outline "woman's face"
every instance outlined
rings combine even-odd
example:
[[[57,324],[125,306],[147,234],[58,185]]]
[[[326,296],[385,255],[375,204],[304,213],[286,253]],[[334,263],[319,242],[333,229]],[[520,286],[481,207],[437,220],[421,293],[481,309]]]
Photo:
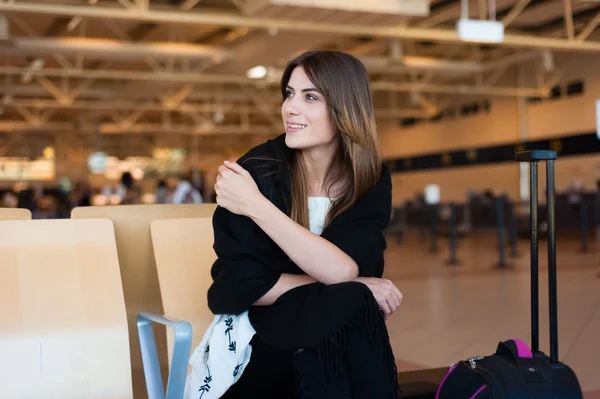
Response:
[[[338,135],[330,117],[328,105],[323,94],[318,91],[308,77],[302,67],[296,67],[293,71],[289,80],[286,91],[286,98],[282,106],[282,115],[286,136],[286,145],[290,148],[301,150],[330,145],[334,142]]]

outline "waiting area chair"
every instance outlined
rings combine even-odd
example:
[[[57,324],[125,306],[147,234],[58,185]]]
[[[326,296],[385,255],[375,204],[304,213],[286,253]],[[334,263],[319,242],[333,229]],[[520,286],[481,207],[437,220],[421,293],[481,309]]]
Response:
[[[32,220],[32,214],[29,209],[17,208],[0,208],[0,221],[7,220]]]
[[[164,313],[158,280],[157,272],[150,232],[150,225],[154,220],[202,217],[211,217],[217,204],[154,204],[150,205],[131,205],[76,207],[71,214],[71,219],[87,219],[106,218],[111,220],[114,226],[119,261],[122,278],[129,330],[133,386],[135,397],[145,397],[146,391],[143,375],[142,362],[136,326],[137,315],[141,312],[152,312],[158,314]],[[158,351],[163,371],[169,370],[166,360],[167,350],[164,330],[158,330],[157,335]]]
[[[158,358],[152,323],[163,324],[170,328],[167,333],[168,349],[170,367],[166,399],[179,399],[183,396],[190,354],[193,346],[200,342],[204,333],[214,318],[208,307],[206,294],[211,283],[210,269],[216,258],[213,248],[213,240],[212,217],[171,220],[158,220],[151,223],[152,240],[156,262],[163,306],[166,316],[149,313],[141,313],[138,317],[138,327],[149,399],[165,399]]]
[[[109,220],[63,220],[23,220],[0,221],[0,350],[0,398],[22,399],[133,399],[126,313],[113,226]]]

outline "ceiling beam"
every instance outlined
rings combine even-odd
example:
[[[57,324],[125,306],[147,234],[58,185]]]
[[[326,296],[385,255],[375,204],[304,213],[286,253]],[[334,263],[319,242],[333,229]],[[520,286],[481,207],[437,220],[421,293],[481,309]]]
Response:
[[[504,23],[505,29],[521,14],[521,13],[527,6],[532,1],[530,0],[520,0],[510,11],[502,20],[503,25]]]
[[[142,104],[132,101],[99,101],[77,100],[71,104],[60,103],[54,100],[26,99],[15,99],[4,106],[8,108],[54,109],[73,110],[137,110],[141,108],[148,112],[160,112],[165,110],[165,105],[158,103]],[[222,104],[210,103],[204,104],[182,103],[172,110],[183,114],[208,113],[217,112],[236,113],[263,114],[267,112],[274,115],[281,115],[281,107],[279,106],[265,104],[262,108],[245,104]],[[375,108],[375,113],[378,118],[422,118],[430,116],[426,111],[418,109],[382,108]]]
[[[68,69],[51,68],[35,71],[31,71],[26,67],[0,67],[0,74],[19,75],[25,72],[29,72],[34,76],[58,77],[83,78],[89,78],[101,80],[120,80],[143,81],[157,81],[176,83],[187,83],[252,84],[258,84],[262,82],[248,78],[243,75],[219,74],[203,74],[180,72],[164,72],[142,71],[129,70],[91,69],[80,70],[76,69],[66,70]]]
[[[246,96],[239,92],[239,90],[228,89],[208,90],[204,87],[200,87],[194,92],[190,93],[187,99],[197,101],[215,101],[218,94],[219,101],[236,102],[245,102]],[[11,98],[22,96],[23,97],[43,97],[47,96],[47,90],[38,84],[23,84],[15,82],[9,85],[5,84],[0,84],[0,97],[7,96]],[[101,86],[97,85],[82,92],[77,96],[78,98],[110,100],[119,101],[125,99],[119,96],[115,96],[115,89],[120,89],[122,85],[115,86],[113,82],[113,85]],[[92,80],[84,80],[86,84]]]
[[[46,68],[38,71],[29,71],[33,76],[57,77],[68,76],[72,78],[88,78],[108,80],[133,80],[144,81],[182,83],[233,84],[278,86],[279,82],[260,81],[239,75],[213,74],[199,74],[179,72],[175,73],[165,72],[126,71],[112,70],[71,70]],[[421,92],[454,94],[520,97],[540,96],[544,97],[548,94],[545,90],[535,89],[506,88],[464,85],[409,83],[402,83],[379,81],[372,81],[371,87],[374,91]],[[14,67],[0,67],[0,74],[19,75],[26,71],[26,68]]]
[[[519,51],[509,55],[504,55],[494,60],[487,61],[483,66],[483,71],[491,71],[524,63],[533,61],[538,59],[542,57],[543,53],[542,51],[532,50],[526,51]]]
[[[83,132],[95,132],[103,134],[127,134],[158,133],[167,133],[170,135],[210,135],[233,134],[272,134],[283,133],[283,125],[279,130],[269,125],[254,125],[244,126],[236,124],[216,126],[212,126],[204,128],[189,124],[173,124],[166,126],[161,123],[140,123],[129,126],[121,126],[115,123],[106,123],[98,126],[94,125],[89,125],[79,126],[70,122],[47,122],[40,126],[33,126],[28,121],[12,120],[0,120],[0,132],[20,133]]]
[[[600,12],[598,12],[594,17],[586,26],[582,32],[577,36],[577,40],[579,41],[583,41],[587,39],[593,32],[600,23]]]
[[[441,42],[446,43],[464,43],[458,36],[456,30],[438,29],[426,29],[403,26],[397,27],[375,26],[368,26],[352,24],[339,24],[324,22],[291,21],[283,19],[258,18],[243,16],[232,12],[214,11],[190,12],[158,10],[140,10],[135,13],[123,12],[121,8],[95,6],[40,3],[27,3],[14,2],[10,3],[0,3],[0,11],[5,12],[60,16],[79,16],[89,18],[123,20],[172,24],[201,25],[215,25],[233,27],[260,29],[275,29],[281,31],[322,33],[354,37],[395,38],[404,40]],[[600,42],[584,41],[580,42],[562,39],[506,33],[503,42],[490,45],[507,47],[545,49],[569,52],[600,52]]]
[[[172,57],[188,60],[204,60],[208,58],[223,59],[233,57],[233,52],[224,48],[190,43],[178,43],[174,45],[162,43],[128,43],[120,40],[106,39],[63,37],[65,38],[18,38],[14,37],[10,47],[0,48],[0,54],[9,55],[18,55],[25,54],[30,55],[53,54],[65,69],[72,69],[76,68],[64,57],[72,57],[80,54],[84,55],[89,59],[146,60],[155,63],[157,59],[168,59]],[[446,59],[405,55],[399,61],[387,56],[358,56],[370,72],[385,73],[391,74],[405,72],[409,70],[429,70],[444,71],[452,73],[473,73],[482,71],[485,67],[475,61],[454,61]],[[154,70],[161,71],[161,66],[149,63]],[[375,41],[381,44],[385,41]],[[106,23],[111,24],[111,20]]]
[[[86,57],[105,60],[110,59],[126,60],[133,59],[140,59],[144,57],[151,57],[155,59],[167,59],[173,57],[193,60],[211,58],[221,62],[234,56],[233,51],[218,47],[187,43],[157,42],[151,43],[127,42],[120,40],[84,37],[11,37],[9,46],[0,47],[0,54],[11,55],[50,55],[56,53],[68,56],[73,56],[84,53]]]
[[[564,2],[565,22],[565,26],[567,34],[567,38],[570,40],[573,40],[575,35],[574,31],[573,14],[572,5],[571,0],[563,0]]]
[[[388,56],[363,56],[359,57],[369,72],[390,74],[403,73],[412,70],[432,71],[465,74],[469,74],[483,71],[483,65],[475,61],[456,61],[440,58],[413,56],[406,55],[402,57],[401,61],[396,61],[392,58]]]
[[[476,95],[498,97],[548,97],[548,90],[544,89],[526,88],[498,87],[493,87],[482,85],[468,85],[458,84],[454,85],[446,84],[440,84],[404,83],[378,81],[371,84],[372,90],[379,90],[405,92],[415,92],[422,93],[424,92],[463,95]]]

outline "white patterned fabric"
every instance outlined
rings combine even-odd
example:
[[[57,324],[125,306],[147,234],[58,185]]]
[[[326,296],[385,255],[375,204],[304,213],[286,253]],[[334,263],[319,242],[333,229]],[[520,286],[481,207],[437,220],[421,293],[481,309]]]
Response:
[[[193,352],[189,362],[192,368],[191,372],[187,377],[184,399],[205,399],[220,398],[241,376],[250,359],[252,349],[250,342],[256,332],[249,321],[248,312],[244,312],[238,316],[228,315],[217,315],[205,334],[201,342]]]

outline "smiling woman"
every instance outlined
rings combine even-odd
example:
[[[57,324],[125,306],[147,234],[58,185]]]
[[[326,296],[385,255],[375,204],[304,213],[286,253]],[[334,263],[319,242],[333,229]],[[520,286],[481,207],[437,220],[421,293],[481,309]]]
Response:
[[[331,218],[340,214],[375,184],[381,173],[381,165],[372,100],[370,91],[368,74],[360,61],[354,57],[344,53],[334,52],[315,52],[305,54],[290,62],[282,76],[281,90],[284,101],[282,107],[282,116],[286,130],[286,146],[299,151],[293,152],[291,166],[293,198],[304,198],[307,193],[300,191],[308,185],[312,195],[323,195],[325,190],[342,195],[332,207]],[[320,163],[328,173],[327,180],[320,176],[323,181],[321,186],[310,185],[302,171]],[[292,205],[292,217],[307,228],[307,212],[301,201]],[[330,160],[329,164],[323,164],[324,160]],[[317,175],[313,170],[306,173]]]
[[[399,308],[403,296],[392,283],[382,278],[386,243],[383,233],[391,216],[391,176],[380,159],[367,73],[363,65],[353,56],[341,52],[319,51],[304,54],[290,63],[283,74],[281,88],[283,97],[282,114],[286,133],[252,149],[237,162],[226,162],[220,167],[215,188],[218,206],[213,221],[217,259],[212,270],[213,283],[208,292],[209,307],[217,317],[191,358],[193,371],[187,385],[188,398],[202,392],[202,399],[215,397],[234,398],[395,398],[398,389],[395,364],[384,320]]]

